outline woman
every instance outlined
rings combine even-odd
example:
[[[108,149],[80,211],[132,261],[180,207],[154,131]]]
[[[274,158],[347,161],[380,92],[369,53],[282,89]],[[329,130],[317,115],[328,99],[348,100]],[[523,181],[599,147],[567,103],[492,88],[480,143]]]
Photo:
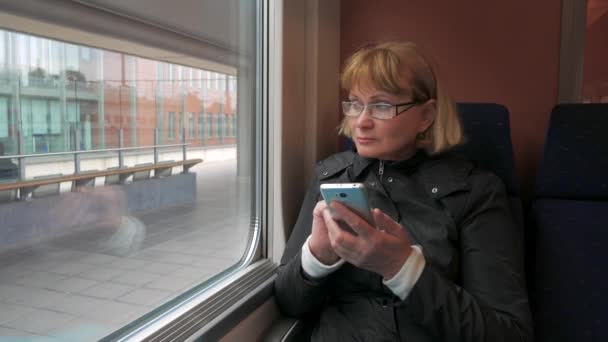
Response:
[[[414,44],[393,42],[366,47],[356,52],[346,63],[341,80],[349,95],[343,106],[345,117],[340,131],[353,139],[358,152],[339,153],[319,163],[296,224],[286,248],[275,284],[276,298],[281,310],[288,315],[314,318],[313,341],[532,341],[532,324],[525,284],[521,235],[512,218],[503,184],[494,174],[476,168],[469,162],[450,155],[449,150],[463,141],[460,124],[453,104],[438,81],[431,65]],[[358,182],[366,184],[375,227],[336,201],[330,203],[335,212],[333,218],[324,201],[319,201],[319,184]]]

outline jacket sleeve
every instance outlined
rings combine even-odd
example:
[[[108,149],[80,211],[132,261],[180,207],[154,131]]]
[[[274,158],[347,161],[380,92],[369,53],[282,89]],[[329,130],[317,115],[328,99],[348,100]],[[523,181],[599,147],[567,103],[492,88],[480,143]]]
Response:
[[[312,223],[312,213],[319,197],[319,182],[315,176],[309,188],[303,203],[296,223],[289,239],[278,270],[278,275],[274,282],[275,298],[281,311],[288,316],[299,317],[318,311],[325,301],[327,285],[327,277],[323,279],[317,280],[308,279],[304,274],[301,264],[301,249],[303,244],[311,233]]]
[[[533,337],[531,316],[524,277],[523,250],[523,235],[520,227],[515,224],[504,187],[496,176],[486,173],[473,173],[472,188],[459,229],[460,235],[460,280],[458,285],[444,276],[441,271],[428,262],[420,277],[408,297],[397,305],[396,312],[398,319],[410,319],[423,326],[432,334],[444,341],[532,341]]]

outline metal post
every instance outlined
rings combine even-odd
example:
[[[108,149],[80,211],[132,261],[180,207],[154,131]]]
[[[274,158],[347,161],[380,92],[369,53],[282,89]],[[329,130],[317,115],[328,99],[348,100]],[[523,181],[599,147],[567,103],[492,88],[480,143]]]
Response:
[[[182,159],[184,162],[187,158],[186,153],[186,134],[185,136],[186,131],[185,127],[182,127]],[[183,169],[183,173],[187,173],[187,168],[184,164]]]
[[[119,168],[123,168],[124,166],[124,151],[121,149],[125,146],[124,145],[123,128],[120,128],[119,131],[119,147],[120,149],[118,154],[119,156]]]
[[[159,151],[157,146],[159,145],[159,130],[160,129],[156,128],[154,130],[154,164],[157,164],[159,161]]]
[[[79,151],[80,151],[80,130],[77,123],[75,123],[72,127],[74,138],[75,147],[74,160],[74,166],[75,174],[79,174],[80,172],[80,159],[81,159]]]
[[[19,157],[18,159],[17,157],[19,170],[19,176],[18,174],[19,181],[25,181],[26,161],[24,157]],[[18,148],[17,150],[19,155],[23,155],[25,154],[24,147],[24,140],[23,133],[21,129],[20,128],[17,132],[18,138],[17,143],[18,141]]]
[[[15,96],[15,101],[13,105],[13,110],[17,117],[13,117],[13,127],[16,127],[17,137],[18,138],[17,145],[18,143],[17,150],[19,155],[25,155],[25,140],[24,136],[22,120],[21,104],[21,76],[19,71],[15,74],[17,78],[15,84],[14,92]],[[18,157],[19,171],[19,180],[21,181],[25,180],[25,174],[26,162],[23,157]]]
[[[216,115],[217,129],[218,136],[220,141],[220,145],[223,145],[224,143],[224,125],[225,123],[223,119],[223,113],[221,112]],[[223,108],[219,108],[222,110],[223,110]],[[221,104],[220,107],[222,107]]]

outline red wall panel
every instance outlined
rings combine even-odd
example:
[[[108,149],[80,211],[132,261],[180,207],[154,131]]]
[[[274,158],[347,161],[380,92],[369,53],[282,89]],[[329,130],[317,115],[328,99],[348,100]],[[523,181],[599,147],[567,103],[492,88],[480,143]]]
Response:
[[[439,65],[439,71],[456,101],[481,102],[496,102],[507,106],[511,114],[511,127],[517,165],[524,192],[529,193],[545,138],[549,115],[557,99],[560,38],[561,2],[552,0],[527,1],[523,0],[501,1],[388,0],[341,0],[341,61],[345,60],[356,48],[368,42],[392,40],[410,40],[420,45]]]

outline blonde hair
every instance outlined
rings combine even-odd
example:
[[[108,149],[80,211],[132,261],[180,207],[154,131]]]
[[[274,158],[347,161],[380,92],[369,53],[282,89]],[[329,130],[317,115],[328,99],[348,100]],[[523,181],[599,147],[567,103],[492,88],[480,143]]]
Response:
[[[464,138],[458,113],[455,105],[445,90],[428,58],[426,58],[415,44],[410,42],[386,42],[361,48],[346,61],[341,77],[341,85],[346,91],[362,84],[371,85],[378,89],[394,95],[400,95],[410,90],[404,87],[411,86],[412,100],[422,103],[432,99],[436,100],[436,111],[435,120],[426,131],[418,135],[416,143],[417,147],[425,150],[429,154],[437,154],[445,151],[463,142]],[[351,133],[345,116],[340,126],[340,133],[351,138]],[[409,80],[405,76],[412,76]]]

